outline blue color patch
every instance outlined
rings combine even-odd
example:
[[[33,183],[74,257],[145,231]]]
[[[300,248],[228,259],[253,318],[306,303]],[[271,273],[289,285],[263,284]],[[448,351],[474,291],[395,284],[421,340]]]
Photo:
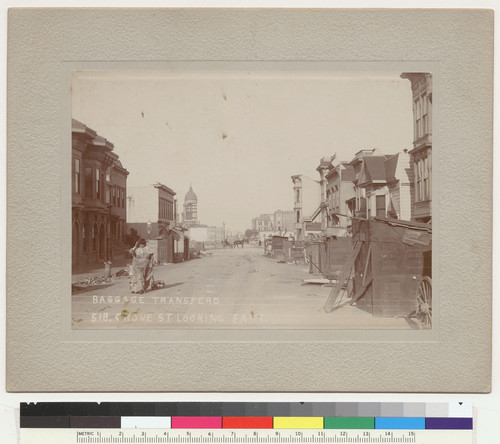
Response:
[[[425,429],[425,418],[411,417],[375,417],[375,429],[403,429],[414,430]]]

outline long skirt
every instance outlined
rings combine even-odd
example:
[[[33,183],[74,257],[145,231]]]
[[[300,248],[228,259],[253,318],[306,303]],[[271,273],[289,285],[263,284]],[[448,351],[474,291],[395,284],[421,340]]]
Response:
[[[148,259],[140,259],[134,258],[131,266],[130,285],[131,292],[134,293],[145,292],[149,287],[152,281],[153,273],[152,261]]]

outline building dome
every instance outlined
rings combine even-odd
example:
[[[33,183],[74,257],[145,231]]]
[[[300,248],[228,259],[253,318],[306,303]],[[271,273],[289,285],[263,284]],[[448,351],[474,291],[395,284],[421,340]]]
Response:
[[[197,202],[197,196],[192,189],[192,186],[190,186],[190,188],[188,192],[186,193],[185,198],[185,202],[188,201],[193,201]]]

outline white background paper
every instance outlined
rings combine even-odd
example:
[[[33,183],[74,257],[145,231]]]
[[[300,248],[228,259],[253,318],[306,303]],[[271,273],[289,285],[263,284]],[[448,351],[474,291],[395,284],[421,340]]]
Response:
[[[48,394],[38,393],[14,394],[5,392],[5,287],[1,289],[0,334],[0,356],[2,360],[0,367],[0,442],[8,444],[17,442],[17,431],[19,419],[19,402],[55,401],[130,401],[171,402],[194,401],[198,402],[215,401],[252,401],[271,402],[275,401],[290,402],[300,401],[319,402],[428,402],[471,401],[477,410],[477,421],[475,425],[479,444],[500,442],[500,393],[498,376],[500,371],[498,357],[500,337],[498,330],[500,311],[498,302],[500,277],[498,272],[493,281],[493,376],[492,393],[485,395],[457,395],[400,394],[396,395],[384,394],[223,394],[91,394]],[[1,82],[0,133],[4,142],[6,131],[5,91],[6,77],[5,65],[6,55],[7,7],[66,7],[70,6],[103,7],[268,7],[307,8],[338,7],[351,8],[355,7],[410,8],[481,8],[499,10],[499,1],[403,1],[363,1],[359,0],[341,1],[248,1],[238,0],[215,1],[211,0],[199,1],[153,1],[149,0],[137,1],[54,1],[39,2],[35,1],[14,1],[0,0],[0,35]],[[0,190],[0,200],[2,215],[0,222],[1,233],[0,246],[2,250],[1,258],[2,270],[5,270],[5,185]],[[494,257],[493,270],[497,269],[499,260],[498,206],[495,206]],[[496,141],[494,172],[495,176],[494,193],[498,194],[500,185],[498,178],[499,164],[498,155],[500,149]],[[0,177],[6,177],[5,164],[5,142],[1,143],[2,155],[0,159]],[[495,109],[498,110],[499,97],[498,90],[498,69],[495,69],[496,91]],[[495,23],[495,48],[499,47],[498,27]],[[498,48],[495,52],[498,58]]]

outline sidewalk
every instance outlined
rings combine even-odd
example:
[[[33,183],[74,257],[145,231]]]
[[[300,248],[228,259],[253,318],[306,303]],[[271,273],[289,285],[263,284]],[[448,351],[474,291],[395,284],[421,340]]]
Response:
[[[72,272],[72,284],[83,281],[84,279],[95,276],[100,277],[105,275],[105,271],[104,260],[101,264],[86,264],[80,265],[73,267]],[[132,258],[120,257],[113,259],[110,273],[113,275],[120,270],[124,268],[132,262]]]

